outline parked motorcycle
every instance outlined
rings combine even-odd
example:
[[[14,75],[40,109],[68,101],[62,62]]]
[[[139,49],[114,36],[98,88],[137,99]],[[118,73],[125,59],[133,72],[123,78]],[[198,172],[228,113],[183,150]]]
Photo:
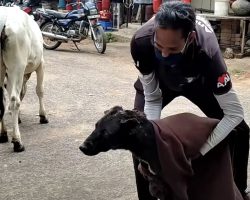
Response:
[[[63,42],[73,41],[77,49],[79,50],[76,43],[81,41],[87,38],[90,32],[93,41],[96,48],[99,53],[104,53],[106,49],[106,35],[102,27],[98,22],[99,14],[98,16],[98,11],[95,4],[91,2],[88,2],[84,4],[81,1],[76,3],[72,3],[72,6],[79,6],[80,3],[81,8],[67,13],[58,12],[53,10],[49,10],[39,9],[36,12],[40,14],[40,26],[44,39],[44,48],[52,50],[58,48],[61,44]]]

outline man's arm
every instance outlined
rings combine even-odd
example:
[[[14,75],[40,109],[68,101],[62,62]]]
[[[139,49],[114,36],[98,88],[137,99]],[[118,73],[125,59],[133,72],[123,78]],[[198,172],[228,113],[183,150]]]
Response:
[[[148,119],[151,120],[160,119],[160,117],[162,106],[162,95],[161,91],[159,87],[159,83],[155,76],[155,74],[153,71],[151,74],[145,75],[140,74],[139,77],[143,87],[145,99],[145,102],[144,111]]]
[[[231,88],[226,94],[218,95],[214,95],[217,100],[224,113],[224,117],[222,119],[215,128],[205,144],[203,146],[200,151],[202,155],[206,154],[206,153],[219,143],[228,136],[229,133],[243,120],[244,116],[243,108],[242,107],[237,96],[236,92]]]
[[[151,120],[159,119],[160,117],[162,106],[162,96],[161,91],[159,87],[159,82],[157,78],[155,77],[155,73],[152,66],[153,66],[152,60],[149,55],[152,55],[146,51],[148,50],[142,46],[140,45],[144,44],[146,44],[141,41],[139,46],[134,36],[131,41],[130,48],[131,46],[131,54],[135,63],[136,68],[139,70],[140,74],[139,73],[139,78],[142,84],[144,92],[145,100],[144,111],[148,119]]]
[[[217,101],[223,112],[224,116],[213,131],[207,141],[200,150],[201,154],[205,154],[219,143],[228,136],[229,133],[242,121],[244,116],[243,109],[235,92],[232,88],[232,84],[230,76],[227,71],[227,67],[223,57],[219,46],[218,41],[213,31],[207,31],[201,26],[202,22],[202,21],[196,26],[199,26],[199,31],[200,41],[202,48],[209,58],[210,59],[206,61],[211,63],[205,68],[203,68],[203,74],[209,83],[210,87],[212,90]]]

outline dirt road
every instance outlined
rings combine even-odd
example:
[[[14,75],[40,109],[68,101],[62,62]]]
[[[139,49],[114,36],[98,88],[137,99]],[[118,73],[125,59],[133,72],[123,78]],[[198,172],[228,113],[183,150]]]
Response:
[[[96,121],[101,117],[104,111],[115,105],[121,105],[127,109],[133,108],[133,102],[134,94],[133,83],[137,76],[137,72],[130,57],[128,43],[113,43],[108,46],[106,54],[102,55],[97,53],[92,43],[85,45],[80,45],[81,52],[70,49],[69,45],[60,47],[57,51],[45,51],[46,68],[45,85],[45,103],[50,123],[46,125],[39,125],[38,108],[38,100],[35,93],[35,74],[31,78],[28,85],[28,90],[21,107],[21,116],[22,122],[20,129],[22,138],[27,151],[18,154],[13,152],[11,143],[0,144],[0,200],[104,200],[137,200],[136,191],[131,157],[130,153],[122,151],[103,153],[94,157],[86,157],[77,149],[84,139],[92,130]],[[239,92],[240,99],[244,106],[247,120],[250,123],[250,83],[248,73],[242,73],[240,69],[250,69],[250,58],[239,61],[234,60],[229,62],[230,67],[234,65],[235,78],[235,87]],[[184,111],[188,111],[201,114],[199,110],[185,99],[178,98],[164,109],[163,116]],[[11,125],[8,120],[8,131],[11,132]]]

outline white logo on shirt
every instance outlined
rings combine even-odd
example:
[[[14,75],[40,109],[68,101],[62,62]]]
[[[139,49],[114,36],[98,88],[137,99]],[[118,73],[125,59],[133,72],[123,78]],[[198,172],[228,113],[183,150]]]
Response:
[[[197,24],[202,27],[206,29],[204,30],[208,33],[213,33],[214,32],[213,29],[208,21],[202,17],[198,16],[196,18],[196,24]]]
[[[218,78],[217,87],[217,88],[224,87],[225,87],[230,80],[230,76],[226,73],[227,74],[224,74]]]

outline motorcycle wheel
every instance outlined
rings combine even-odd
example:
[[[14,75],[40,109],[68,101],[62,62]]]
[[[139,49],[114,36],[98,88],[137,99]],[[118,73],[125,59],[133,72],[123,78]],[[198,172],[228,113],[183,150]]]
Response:
[[[96,36],[96,40],[94,40],[93,34],[92,37],[93,41],[96,48],[98,52],[98,53],[102,53],[103,54],[105,52],[106,48],[107,38],[106,40],[106,35],[102,27],[100,26],[96,26],[98,27],[93,28],[95,36]]]
[[[43,36],[43,41],[44,39],[43,44],[44,48],[49,50],[53,50],[57,48],[61,45],[62,42],[56,40],[45,36]],[[46,23],[41,27],[41,31],[48,32],[56,34],[58,32],[62,32],[61,27],[58,27],[60,26],[54,24],[54,26],[52,22],[48,22]]]

